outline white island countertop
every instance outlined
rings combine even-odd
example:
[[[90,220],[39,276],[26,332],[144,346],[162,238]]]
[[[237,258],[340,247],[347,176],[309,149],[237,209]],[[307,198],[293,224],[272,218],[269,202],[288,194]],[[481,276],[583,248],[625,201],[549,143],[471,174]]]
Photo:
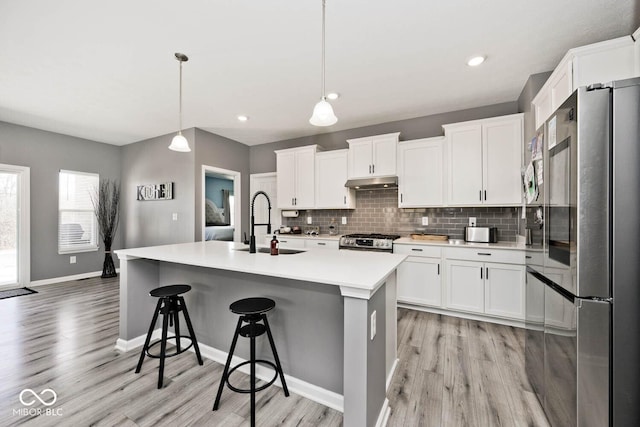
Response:
[[[267,253],[250,253],[246,251],[237,251],[249,246],[238,242],[207,241],[199,242],[116,250],[118,257],[126,260],[141,258],[201,267],[218,269],[333,285],[340,286],[343,295],[363,292],[363,296],[372,294],[403,261],[407,255],[361,251],[309,249],[297,254],[282,254],[274,257]]]

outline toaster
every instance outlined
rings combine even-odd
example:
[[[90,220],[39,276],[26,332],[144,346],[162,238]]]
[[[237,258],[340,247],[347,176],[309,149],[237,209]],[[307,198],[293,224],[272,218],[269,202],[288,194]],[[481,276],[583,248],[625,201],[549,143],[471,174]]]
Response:
[[[464,240],[468,242],[483,243],[497,243],[497,227],[465,227],[464,232]]]

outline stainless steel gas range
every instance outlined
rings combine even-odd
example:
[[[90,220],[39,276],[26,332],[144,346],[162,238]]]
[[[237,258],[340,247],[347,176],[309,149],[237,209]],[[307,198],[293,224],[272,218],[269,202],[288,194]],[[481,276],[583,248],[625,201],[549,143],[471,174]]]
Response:
[[[350,234],[341,236],[339,243],[339,248],[341,249],[374,251],[381,252],[387,252],[391,253],[393,250],[393,241],[401,237],[398,235],[376,234],[372,233],[370,234]]]

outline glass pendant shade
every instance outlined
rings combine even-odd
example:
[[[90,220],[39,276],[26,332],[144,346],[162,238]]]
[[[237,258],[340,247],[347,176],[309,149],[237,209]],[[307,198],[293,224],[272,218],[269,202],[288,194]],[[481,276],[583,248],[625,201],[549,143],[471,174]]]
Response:
[[[310,124],[317,126],[330,126],[336,123],[338,120],[334,113],[333,109],[330,103],[329,104],[324,97],[315,105],[312,116],[309,120]]]
[[[190,152],[191,150],[188,143],[187,139],[179,132],[178,134],[174,136],[170,145],[168,148],[171,150],[181,152]]]

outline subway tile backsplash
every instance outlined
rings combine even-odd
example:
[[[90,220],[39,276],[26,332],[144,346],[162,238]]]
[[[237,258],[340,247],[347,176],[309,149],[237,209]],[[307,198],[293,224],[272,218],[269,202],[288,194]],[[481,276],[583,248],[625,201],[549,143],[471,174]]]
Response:
[[[520,209],[512,207],[483,207],[463,208],[457,207],[435,208],[398,208],[397,189],[382,189],[378,190],[360,190],[356,192],[356,210],[313,210],[301,211],[299,218],[282,218],[282,225],[299,226],[304,230],[308,227],[307,217],[312,217],[313,226],[320,227],[320,233],[328,233],[330,223],[333,217],[340,235],[358,232],[396,234],[406,236],[415,232],[438,234],[446,234],[453,239],[463,239],[464,226],[468,225],[468,217],[476,217],[478,226],[494,226],[498,228],[498,239],[502,241],[515,241],[519,228]],[[421,222],[423,216],[429,217],[429,226],[422,226]],[[341,217],[347,217],[347,225],[341,225]]]

